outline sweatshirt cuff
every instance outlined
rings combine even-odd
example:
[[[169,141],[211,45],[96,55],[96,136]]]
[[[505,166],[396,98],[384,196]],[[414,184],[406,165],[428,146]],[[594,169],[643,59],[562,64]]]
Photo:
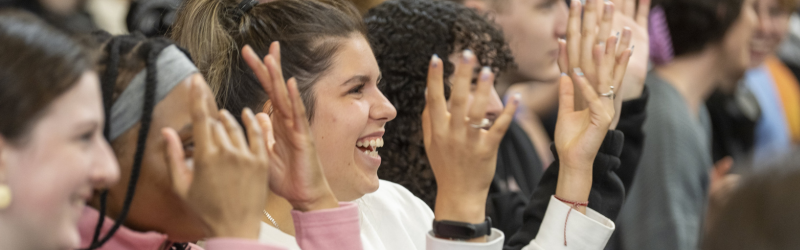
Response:
[[[615,224],[609,219],[587,207],[585,215],[577,211],[572,211],[571,207],[557,200],[552,195],[549,203],[538,234],[531,244],[540,246],[543,249],[553,250],[554,249],[585,249],[589,250],[594,249],[600,250],[604,248],[615,229]]]
[[[499,230],[495,228],[492,228],[491,235],[489,235],[486,242],[476,243],[478,242],[472,242],[458,241],[438,238],[434,236],[433,231],[429,231],[426,235],[426,249],[431,250],[451,249],[468,250],[502,250],[504,241],[504,234]]]
[[[616,130],[609,130],[606,135],[604,139],[598,152],[599,154],[603,154],[615,157],[619,157],[622,151],[624,143],[624,136],[623,132]]]
[[[211,250],[226,250],[230,249],[245,250],[285,250],[285,248],[276,246],[262,244],[255,240],[242,239],[238,238],[211,238],[205,242],[205,246],[204,249]]]
[[[302,212],[295,210],[291,212],[294,220],[296,239],[299,246],[303,249],[327,249],[331,246],[337,246],[337,249],[362,249],[360,233],[359,216],[358,206],[354,203],[348,202],[340,202],[338,208],[318,210],[307,212]]]

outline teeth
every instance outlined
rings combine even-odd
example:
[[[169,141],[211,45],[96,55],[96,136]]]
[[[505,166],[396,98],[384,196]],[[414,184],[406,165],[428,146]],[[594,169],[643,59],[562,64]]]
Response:
[[[357,141],[356,146],[361,147],[383,147],[384,145],[384,140],[381,138],[376,138],[378,139],[359,141]]]

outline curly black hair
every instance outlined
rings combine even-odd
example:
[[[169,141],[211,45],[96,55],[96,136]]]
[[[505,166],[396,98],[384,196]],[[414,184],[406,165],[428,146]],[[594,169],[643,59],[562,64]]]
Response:
[[[433,208],[436,195],[436,183],[424,147],[421,124],[421,115],[425,105],[424,95],[429,61],[434,54],[439,54],[444,64],[445,94],[449,98],[450,84],[447,80],[454,71],[454,64],[449,60],[449,56],[468,48],[473,51],[481,65],[489,66],[496,74],[515,66],[509,47],[501,31],[491,22],[471,9],[453,2],[422,0],[389,0],[368,11],[364,18],[368,31],[368,37],[382,73],[382,81],[379,85],[380,89],[397,110],[397,118],[386,125],[385,144],[381,154],[383,160],[378,171],[379,178],[401,184]]]

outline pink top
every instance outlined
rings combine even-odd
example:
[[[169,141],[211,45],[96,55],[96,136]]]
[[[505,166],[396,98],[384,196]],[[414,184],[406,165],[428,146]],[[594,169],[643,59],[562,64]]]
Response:
[[[362,249],[358,215],[358,208],[356,204],[342,201],[339,208],[314,211],[305,213],[297,211],[292,211],[296,232],[298,245],[303,249]],[[139,232],[121,226],[111,239],[99,249],[130,250],[157,250],[164,246],[168,239],[167,235],[156,232]],[[205,249],[212,250],[230,249],[245,250],[282,250],[282,247],[262,244],[254,240],[229,238],[212,238],[205,241]],[[78,225],[81,236],[81,248],[87,248],[91,242],[99,214],[94,208],[86,207],[83,212]],[[101,236],[105,235],[115,222],[106,216],[101,232]],[[191,250],[203,250],[198,245],[190,244]]]

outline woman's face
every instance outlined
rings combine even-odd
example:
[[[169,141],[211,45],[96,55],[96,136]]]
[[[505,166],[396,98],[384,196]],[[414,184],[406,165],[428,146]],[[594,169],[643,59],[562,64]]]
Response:
[[[753,35],[757,22],[757,16],[753,7],[755,0],[745,0],[742,6],[739,16],[731,26],[722,41],[723,48],[722,59],[721,63],[731,69],[735,74],[720,72],[730,77],[734,77],[739,78],[749,66],[751,61],[750,46]]]
[[[548,81],[559,78],[560,73],[556,61],[558,53],[558,46],[557,39],[566,36],[566,31],[568,15],[568,8],[564,0],[503,0],[493,13],[495,21],[504,32],[518,67],[509,76],[518,81]]]
[[[374,147],[364,146],[363,143],[375,142],[378,146],[383,144],[384,125],[396,117],[396,110],[380,91],[377,86],[380,78],[380,70],[368,43],[362,35],[355,35],[345,39],[332,61],[332,65],[325,74],[320,77],[312,90],[316,99],[314,115],[311,122],[311,129],[315,140],[317,151],[332,189],[339,200],[350,201],[377,190],[378,182],[377,170],[382,160]]]
[[[134,200],[125,224],[129,228],[139,231],[156,231],[169,235],[170,240],[182,242],[187,241],[194,241],[205,238],[204,227],[198,216],[185,204],[173,190],[166,158],[166,144],[160,132],[162,128],[169,127],[175,129],[183,142],[187,160],[191,160],[194,142],[193,142],[190,95],[192,81],[199,82],[207,96],[213,96],[205,81],[197,72],[180,83],[153,109],[151,126],[147,138],[141,169]],[[141,124],[137,124],[111,143],[119,160],[122,173],[121,181],[110,189],[108,200],[108,209],[110,218],[115,218],[122,209],[133,163],[137,136]],[[210,98],[207,104],[216,110],[216,105]]]
[[[751,67],[756,67],[762,64],[767,56],[773,55],[788,32],[789,17],[791,13],[782,10],[778,0],[756,0],[754,4],[754,8],[757,15],[758,21],[750,46]]]
[[[93,189],[110,186],[119,179],[119,168],[110,147],[102,135],[104,119],[98,78],[96,72],[85,72],[77,84],[53,101],[32,128],[30,133],[16,146],[0,138],[0,183],[10,187],[13,197],[9,207],[0,210],[0,225],[10,225],[18,238],[12,240],[26,245],[17,247],[32,249],[70,249],[78,247],[80,240],[77,224],[86,203],[91,198]]]

